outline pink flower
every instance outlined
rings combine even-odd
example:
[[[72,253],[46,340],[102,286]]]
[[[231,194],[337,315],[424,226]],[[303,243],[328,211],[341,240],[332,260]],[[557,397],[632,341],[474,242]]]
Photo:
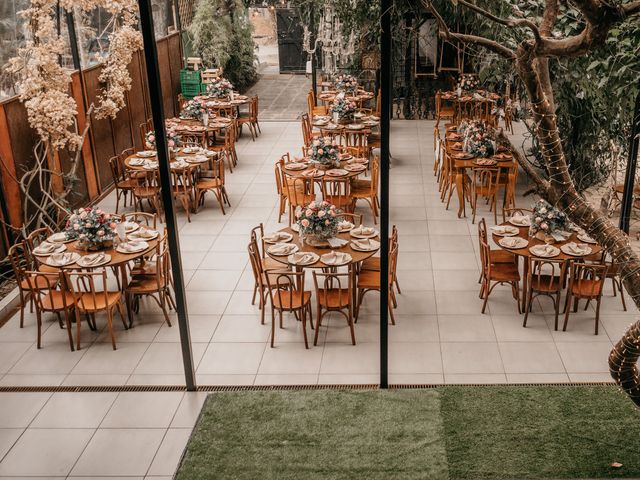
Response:
[[[325,225],[329,225],[330,223],[330,221],[329,220],[325,220]]]
[[[117,224],[113,222],[111,223],[109,224],[111,225],[109,225],[111,229],[115,230],[117,228]]]
[[[313,213],[314,212],[310,209],[307,209],[305,213],[306,216],[311,216]]]
[[[73,226],[74,230],[79,230],[80,227],[78,223],[75,223]]]
[[[313,154],[313,150],[312,149],[308,149],[307,152],[308,155],[312,155]]]
[[[97,233],[98,236],[104,236],[105,232],[103,230],[99,230]]]
[[[155,142],[155,137],[156,136],[152,135],[148,137],[148,141],[151,142]]]
[[[321,155],[324,153],[323,149],[321,148],[319,149],[318,150],[318,154]]]
[[[170,147],[174,147],[175,146],[175,142],[173,140],[169,140],[168,142],[168,146]]]
[[[327,213],[323,210],[322,210],[318,212],[318,216],[319,218],[323,218],[326,214]]]
[[[309,220],[305,219],[304,218],[301,222],[301,225],[306,228],[307,227],[308,227],[310,223]]]
[[[545,222],[544,222],[540,224],[541,229],[546,230],[549,228],[548,224]]]

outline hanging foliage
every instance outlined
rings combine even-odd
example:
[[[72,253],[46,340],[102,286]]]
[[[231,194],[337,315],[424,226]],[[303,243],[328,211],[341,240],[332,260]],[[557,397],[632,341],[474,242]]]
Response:
[[[193,47],[197,55],[201,57],[206,67],[223,67],[224,75],[231,83],[242,91],[254,83],[257,79],[256,59],[254,44],[252,37],[252,27],[248,17],[248,11],[242,0],[201,0],[198,4],[194,18],[189,28],[189,32],[192,37]]]

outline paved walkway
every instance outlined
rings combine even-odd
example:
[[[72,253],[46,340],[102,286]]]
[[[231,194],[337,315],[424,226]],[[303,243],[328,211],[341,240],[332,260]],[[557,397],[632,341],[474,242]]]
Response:
[[[433,122],[399,121],[392,125],[394,162],[391,173],[391,221],[400,231],[399,279],[404,293],[398,296],[397,325],[390,327],[390,379],[392,383],[474,383],[608,381],[606,355],[638,311],[623,312],[619,298],[612,298],[609,284],[603,301],[601,334],[593,336],[593,309],[572,314],[568,332],[554,332],[551,302],[535,301],[528,328],[523,328],[509,289],[497,287],[485,315],[480,314],[477,282],[479,271],[476,230],[470,219],[457,219],[455,199],[448,212],[440,202],[433,172]],[[300,151],[301,135],[299,123],[264,122],[262,136],[255,142],[243,137],[238,147],[239,167],[226,177],[232,207],[224,217],[211,196],[189,224],[181,213],[179,222],[192,337],[199,384],[341,384],[376,383],[378,378],[378,295],[369,292],[356,331],[357,346],[351,346],[345,323],[335,316],[322,329],[318,346],[305,351],[299,324],[287,317],[284,330],[277,330],[276,349],[268,346],[270,325],[260,325],[258,308],[251,305],[253,280],[246,251],[250,228],[263,221],[267,232],[278,229],[273,164],[282,153]],[[101,476],[140,478],[171,477],[199,410],[203,395],[174,393],[0,393],[0,477],[27,476],[97,478]],[[183,384],[178,328],[165,326],[156,306],[144,301],[133,329],[125,331],[115,322],[118,350],[113,352],[104,331],[105,319],[98,317],[99,333],[83,329],[83,350],[70,353],[64,332],[47,316],[42,350],[36,350],[34,317],[28,314],[25,329],[19,329],[17,316],[0,329],[0,385],[44,385]],[[373,222],[364,204],[358,210],[365,213],[365,223]],[[113,209],[113,196],[103,201],[103,208]],[[518,203],[527,207],[532,200],[519,198]]]
[[[299,119],[301,113],[307,110],[307,95],[311,87],[311,79],[304,75],[272,73],[270,69],[261,74],[260,79],[246,94],[259,96],[260,119],[266,121],[293,121]]]

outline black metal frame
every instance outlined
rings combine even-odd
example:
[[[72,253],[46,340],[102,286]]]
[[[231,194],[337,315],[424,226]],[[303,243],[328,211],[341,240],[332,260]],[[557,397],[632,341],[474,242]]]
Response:
[[[628,234],[629,233],[630,221],[633,206],[634,192],[634,187],[637,164],[637,159],[639,151],[640,135],[640,89],[636,97],[636,99],[633,118],[628,160],[625,174],[625,178],[623,194],[623,198],[621,204],[620,219],[619,228]]]
[[[188,391],[196,390],[196,385],[185,290],[174,201],[171,185],[170,169],[166,133],[162,90],[160,82],[159,68],[152,12],[150,0],[138,0],[140,15],[140,23],[144,44],[144,49],[152,115],[156,137],[157,156],[159,164],[159,174],[161,189],[162,202],[164,206],[165,219],[176,301],[178,321],[186,385]]]
[[[381,240],[380,297],[380,388],[388,388],[388,319],[389,297],[389,194],[390,126],[391,112],[392,60],[391,5],[391,0],[381,0],[381,63],[380,74],[381,96],[381,117],[380,121],[381,143],[380,166],[380,236]]]

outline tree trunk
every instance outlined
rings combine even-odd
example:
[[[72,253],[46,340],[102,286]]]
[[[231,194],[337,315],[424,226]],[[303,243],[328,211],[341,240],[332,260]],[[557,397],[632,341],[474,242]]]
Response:
[[[545,74],[545,66],[538,61],[536,65],[531,51],[521,47],[518,51],[516,69],[527,90],[531,103],[536,135],[539,141],[542,156],[548,169],[549,181],[545,182],[536,174],[532,178],[551,204],[564,211],[573,222],[580,226],[601,245],[605,248],[619,268],[621,278],[626,289],[636,305],[640,308],[640,259],[633,250],[626,235],[605,216],[590,205],[579,195],[573,185],[565,159],[553,104],[546,94],[545,82],[539,75],[548,78]],[[609,356],[609,366],[611,375],[636,405],[640,406],[640,375],[637,363],[640,356],[640,321],[636,321],[628,330],[622,339],[616,345]]]

